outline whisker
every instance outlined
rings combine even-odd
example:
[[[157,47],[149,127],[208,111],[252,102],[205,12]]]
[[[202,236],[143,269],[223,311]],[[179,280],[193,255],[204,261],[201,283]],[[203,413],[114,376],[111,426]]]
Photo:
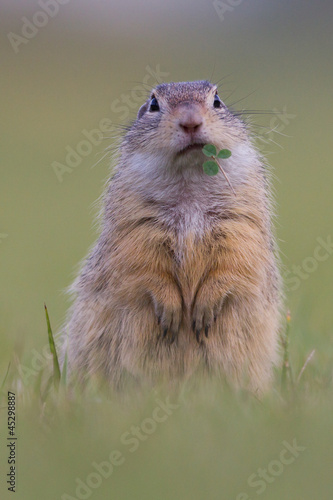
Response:
[[[216,64],[216,60],[217,58],[215,53],[214,65],[213,68],[209,81],[212,81],[215,70]]]
[[[235,72],[232,72],[224,76],[215,82],[214,81],[214,85],[216,85],[219,89],[221,85],[221,82],[227,78],[228,78],[235,74]]]
[[[240,98],[239,100],[235,101],[229,105],[231,107],[238,103],[239,102],[243,101],[244,100],[255,93],[259,90],[259,89],[260,88],[256,89],[251,92],[244,97]]]
[[[240,111],[236,111],[233,113],[235,116],[246,115],[257,115],[255,114],[262,115],[267,115],[265,114],[272,115],[277,115],[282,114],[282,112],[270,110],[248,110],[247,109]]]
[[[142,81],[130,81],[129,83],[140,86],[142,86],[145,91],[146,89],[147,95],[149,95],[152,88],[152,86],[150,86],[146,83]],[[133,89],[129,90],[131,91],[135,90]]]
[[[227,101],[238,89],[239,88],[234,88],[236,89],[232,90],[226,98],[222,99],[224,102],[228,102]],[[228,105],[229,107],[229,104]]]

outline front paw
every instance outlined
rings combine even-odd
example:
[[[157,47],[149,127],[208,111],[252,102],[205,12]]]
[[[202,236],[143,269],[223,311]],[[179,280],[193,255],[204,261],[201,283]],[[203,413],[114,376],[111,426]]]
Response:
[[[160,325],[162,338],[168,340],[171,345],[174,342],[178,334],[180,328],[182,317],[182,309],[181,305],[177,305],[173,304],[171,305],[159,304],[154,308],[156,309],[157,323]]]
[[[209,332],[212,326],[215,322],[222,309],[223,298],[221,298],[213,305],[203,301],[196,300],[192,313],[192,329],[196,336],[196,339],[199,344],[203,342],[203,335],[208,339]]]

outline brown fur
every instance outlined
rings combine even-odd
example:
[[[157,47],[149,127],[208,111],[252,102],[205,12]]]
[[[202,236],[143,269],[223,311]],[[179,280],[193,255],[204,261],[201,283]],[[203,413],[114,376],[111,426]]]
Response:
[[[216,87],[208,82],[160,84],[153,92],[160,106],[160,112],[149,112],[149,99],[123,140],[119,164],[106,192],[101,234],[73,288],[76,298],[68,325],[68,359],[70,369],[85,379],[100,372],[117,388],[128,373],[141,381],[176,380],[192,375],[202,365],[207,372],[223,376],[236,385],[244,385],[255,391],[264,391],[271,378],[272,365],[276,359],[281,293],[275,246],[271,231],[271,207],[268,183],[262,161],[249,139],[245,125],[232,114],[224,104],[221,108],[213,108]],[[198,142],[215,144],[218,149],[227,148],[233,152],[231,158],[222,162],[237,196],[232,193],[222,174],[210,178],[203,172],[202,165],[205,158],[199,149],[179,154],[188,139],[179,125],[181,119],[188,116],[202,117],[200,131],[196,137]]]

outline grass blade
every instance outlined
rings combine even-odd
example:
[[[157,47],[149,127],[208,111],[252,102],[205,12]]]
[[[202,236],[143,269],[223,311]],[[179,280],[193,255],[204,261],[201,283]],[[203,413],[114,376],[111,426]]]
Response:
[[[311,352],[307,358],[297,378],[296,385],[298,385],[303,374],[308,364],[309,364],[313,357],[315,353],[315,349],[311,351]]]
[[[291,318],[289,310],[287,316],[287,321],[285,334],[282,340],[282,342],[284,349],[283,364],[282,368],[281,381],[281,390],[283,391],[287,389],[287,378],[289,378],[289,386],[293,389],[294,387],[292,371],[289,358],[289,352],[290,330],[290,322]]]
[[[47,308],[46,304],[44,304],[47,325],[48,331],[48,337],[50,350],[53,358],[53,382],[55,387],[58,387],[60,381],[61,375],[59,363],[55,344],[51,326]]]
[[[61,377],[61,381],[64,386],[66,386],[67,382],[67,372],[68,356],[67,349],[66,349],[64,361],[62,369]]]
[[[4,386],[7,379],[10,367],[10,362],[9,362],[6,373],[1,386],[0,391],[1,393],[3,390]]]

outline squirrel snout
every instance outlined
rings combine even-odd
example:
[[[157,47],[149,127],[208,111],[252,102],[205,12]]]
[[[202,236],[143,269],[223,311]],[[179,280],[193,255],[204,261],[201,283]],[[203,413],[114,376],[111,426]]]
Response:
[[[198,131],[201,127],[203,123],[203,120],[201,114],[196,110],[186,110],[179,119],[179,123],[178,121],[179,126],[184,132],[188,134],[192,134]]]

